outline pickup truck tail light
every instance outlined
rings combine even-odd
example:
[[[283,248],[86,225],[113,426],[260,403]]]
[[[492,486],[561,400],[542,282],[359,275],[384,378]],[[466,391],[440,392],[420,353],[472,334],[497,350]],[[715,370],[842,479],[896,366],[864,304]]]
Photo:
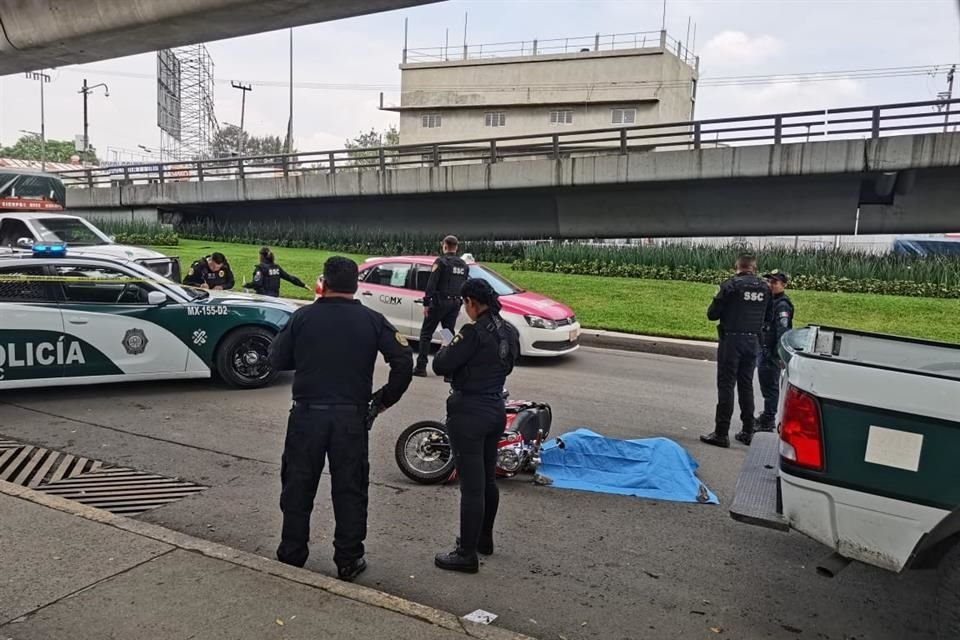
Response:
[[[822,428],[818,403],[816,399],[793,386],[789,386],[785,397],[782,416],[780,452],[784,459],[797,466],[819,471],[823,470],[823,455]]]

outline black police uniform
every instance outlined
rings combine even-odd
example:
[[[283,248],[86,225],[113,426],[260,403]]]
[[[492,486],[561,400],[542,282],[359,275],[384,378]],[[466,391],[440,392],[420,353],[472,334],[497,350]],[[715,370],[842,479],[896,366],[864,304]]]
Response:
[[[252,281],[244,284],[243,287],[254,291],[259,294],[275,297],[279,296],[281,280],[285,280],[298,287],[302,288],[306,286],[300,279],[287,273],[278,264],[266,262],[261,262],[254,269]]]
[[[433,372],[451,379],[451,393],[447,400],[447,428],[454,452],[461,493],[459,550],[462,555],[475,557],[478,548],[492,547],[492,534],[499,498],[495,474],[498,442],[505,426],[505,401],[503,395],[506,377],[510,374],[520,354],[519,336],[516,329],[492,310],[488,310],[472,324],[467,324],[448,346],[441,348],[433,362]]]
[[[428,356],[433,335],[439,324],[453,333],[462,303],[460,295],[461,288],[469,275],[469,268],[462,259],[453,253],[448,253],[438,258],[435,262],[425,290],[424,303],[427,313],[423,320],[418,348],[418,356],[416,367],[417,371],[425,371],[428,360]]]
[[[783,335],[792,328],[794,313],[794,305],[785,293],[773,294],[772,324],[766,324],[763,331],[762,342],[762,349],[758,362],[758,377],[764,401],[764,410],[758,420],[758,430],[773,430],[779,397],[780,367],[780,361],[778,346]]]
[[[220,270],[215,272],[210,269],[208,265],[209,255],[192,263],[187,275],[183,280],[183,284],[199,287],[206,284],[210,290],[220,285],[225,290],[229,290],[233,288],[235,284],[234,276],[228,262],[225,262]]]
[[[292,392],[294,402],[289,416],[281,469],[282,488],[280,506],[283,513],[282,540],[277,551],[278,560],[302,567],[308,556],[309,524],[325,456],[329,459],[335,521],[334,560],[341,572],[362,559],[367,528],[368,482],[369,465],[366,413],[372,394],[373,374],[378,351],[390,366],[388,381],[382,389],[381,405],[385,408],[396,403],[409,386],[412,375],[412,352],[405,340],[381,314],[366,308],[358,301],[332,297],[321,299],[297,310],[271,346],[270,364],[279,370],[295,370]]]
[[[734,388],[736,387],[744,433],[748,435],[753,432],[754,412],[753,380],[759,349],[759,338],[764,324],[770,322],[772,309],[770,289],[766,282],[751,273],[742,272],[723,282],[707,311],[707,318],[714,321],[719,320],[718,331],[719,336],[717,374],[718,402],[716,407],[714,435],[723,440],[727,439],[734,406]]]

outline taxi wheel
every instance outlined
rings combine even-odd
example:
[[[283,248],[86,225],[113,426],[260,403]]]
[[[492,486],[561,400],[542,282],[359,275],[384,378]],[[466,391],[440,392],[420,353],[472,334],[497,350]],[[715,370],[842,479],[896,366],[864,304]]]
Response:
[[[216,370],[225,383],[234,388],[255,388],[267,385],[276,377],[277,373],[270,365],[268,359],[270,347],[274,339],[274,333],[264,328],[251,326],[240,328],[227,335],[218,346],[216,357]]]

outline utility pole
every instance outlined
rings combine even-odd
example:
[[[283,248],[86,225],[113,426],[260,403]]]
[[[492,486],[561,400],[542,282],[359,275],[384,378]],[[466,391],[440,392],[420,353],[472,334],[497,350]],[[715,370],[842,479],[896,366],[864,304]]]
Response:
[[[102,86],[105,90],[104,97],[109,97],[109,89],[105,83],[99,83],[92,86],[88,86],[88,82],[84,78],[83,84],[79,92],[83,95],[83,147],[82,152],[85,156],[89,150],[89,138],[88,131],[89,127],[88,118],[88,96],[95,89]]]
[[[948,91],[945,94],[946,101],[945,106],[944,133],[948,132],[951,107],[950,99],[952,101],[954,83],[954,79],[956,68],[956,64],[953,64],[947,74]]]
[[[41,167],[44,171],[46,166],[45,143],[45,115],[44,92],[44,85],[51,80],[50,76],[42,72],[28,72],[25,74],[26,78],[40,81],[41,125],[40,135],[41,141]]]
[[[287,133],[287,137],[286,152],[288,155],[292,153],[293,145],[293,87],[294,77],[293,28],[289,28],[289,115]]]
[[[244,132],[245,108],[245,97],[247,92],[252,91],[252,87],[249,83],[245,84],[236,81],[232,81],[231,84],[233,88],[238,89],[242,91],[241,115],[240,122],[239,147],[238,151],[242,157],[243,155],[245,145]]]

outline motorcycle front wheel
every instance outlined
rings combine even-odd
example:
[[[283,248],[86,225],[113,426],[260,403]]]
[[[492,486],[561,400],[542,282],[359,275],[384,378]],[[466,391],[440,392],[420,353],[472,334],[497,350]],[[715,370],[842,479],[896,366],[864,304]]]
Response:
[[[422,421],[409,426],[399,435],[395,449],[395,459],[401,471],[410,479],[421,484],[436,484],[445,481],[454,470],[454,459],[448,436],[442,423],[435,421]]]

